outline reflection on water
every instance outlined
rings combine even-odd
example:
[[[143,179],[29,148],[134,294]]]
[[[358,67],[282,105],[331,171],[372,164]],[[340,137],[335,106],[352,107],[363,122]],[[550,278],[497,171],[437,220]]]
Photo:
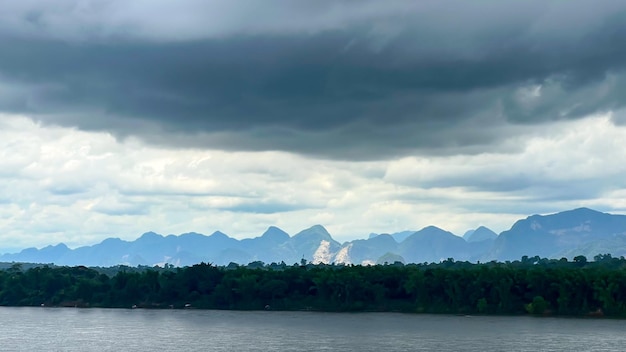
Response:
[[[0,350],[5,351],[268,351],[484,351],[557,351],[568,350],[623,351],[626,344],[626,337],[623,333],[626,321],[611,320],[516,317],[494,317],[396,314],[392,313],[354,313],[276,312],[249,312],[186,310],[149,310],[46,308],[13,308],[1,307],[0,312]]]

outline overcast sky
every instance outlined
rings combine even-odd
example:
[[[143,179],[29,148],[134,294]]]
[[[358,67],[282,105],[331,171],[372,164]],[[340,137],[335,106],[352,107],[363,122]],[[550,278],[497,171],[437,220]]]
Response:
[[[607,212],[626,213],[626,3],[622,1],[459,1],[356,1],[60,0],[54,1],[0,0],[0,251],[63,242],[72,247],[99,242],[106,237],[135,238],[147,231],[178,234],[193,231],[209,234],[218,229],[236,238],[259,236],[271,224],[293,233],[315,224],[323,224],[340,242],[373,233],[392,232],[435,225],[458,234],[484,224],[497,232],[509,229],[515,220],[536,213],[549,213],[584,206]]]

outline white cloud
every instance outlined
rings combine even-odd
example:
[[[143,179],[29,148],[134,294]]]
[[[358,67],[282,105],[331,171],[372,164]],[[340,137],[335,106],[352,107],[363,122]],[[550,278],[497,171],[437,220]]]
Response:
[[[563,122],[541,125],[535,137],[527,140],[521,152],[509,154],[486,153],[477,155],[465,155],[437,158],[414,157],[401,159],[390,163],[384,179],[390,182],[411,187],[431,189],[456,190],[450,193],[446,192],[440,197],[466,204],[476,204],[493,203],[492,208],[497,209],[496,204],[506,209],[517,208],[521,210],[534,207],[556,211],[569,207],[580,206],[591,203],[601,205],[602,209],[624,210],[624,208],[604,197],[611,192],[626,187],[623,175],[626,170],[626,153],[620,145],[626,136],[626,129],[613,124],[610,114],[571,122]],[[598,203],[599,198],[605,200]]]
[[[626,211],[624,200],[626,153],[622,147],[626,134],[626,128],[614,126],[609,115],[547,125],[524,143],[518,153],[406,158],[391,161],[355,162],[310,159],[283,152],[228,152],[212,150],[158,148],[132,139],[120,141],[105,133],[94,133],[59,127],[42,126],[23,116],[0,115],[0,241],[11,249],[65,242],[71,246],[92,244],[113,236],[132,240],[149,229],[164,234],[194,231],[208,234],[218,229],[237,238],[259,236],[269,225],[277,225],[292,234],[317,222],[325,226],[338,241],[365,237],[371,232],[382,233],[421,228],[432,224],[459,234],[470,228],[485,225],[497,231],[505,230],[517,219],[535,212],[549,212],[584,206],[619,212]]]

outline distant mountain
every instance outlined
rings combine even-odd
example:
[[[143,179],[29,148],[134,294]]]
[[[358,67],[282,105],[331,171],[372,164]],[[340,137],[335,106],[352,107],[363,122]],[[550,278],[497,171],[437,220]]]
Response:
[[[576,249],[588,247],[593,243],[600,243],[609,241],[620,242],[626,240],[626,216],[609,214],[600,212],[586,208],[581,208],[549,215],[534,215],[522,220],[517,221],[510,230],[502,232],[496,239],[486,258],[501,260],[516,260],[525,255],[552,258],[556,258],[560,255],[567,253],[576,253]],[[601,247],[597,249],[610,249]]]
[[[458,260],[467,260],[470,256],[469,248],[466,241],[462,238],[451,233],[434,226],[429,226],[414,233],[403,241],[400,245],[399,254],[408,262],[438,262],[450,258],[454,258]]]
[[[495,240],[498,235],[494,232],[488,228],[480,225],[477,229],[466,232],[466,234],[462,237],[468,242],[478,242],[488,240]]]
[[[376,261],[376,264],[380,265],[389,264],[393,264],[397,262],[404,264],[406,263],[403,257],[399,255],[393,253],[387,252],[389,253],[386,253],[382,256]]]
[[[334,240],[324,227],[320,225],[316,225],[312,227],[302,231],[293,236],[290,241],[291,248],[293,248],[295,256],[288,259],[290,263],[293,262],[298,262],[303,258],[307,259],[315,263],[329,263],[333,261],[333,254],[337,252],[341,246],[338,242]]]
[[[231,262],[242,264],[258,261],[292,264],[305,260],[314,263],[368,264],[402,262],[410,263],[437,262],[450,258],[457,260],[481,261],[496,260],[519,260],[523,255],[556,258],[584,255],[591,261],[596,254],[610,254],[614,256],[626,256],[626,216],[603,213],[585,208],[580,208],[550,215],[533,215],[518,221],[508,230],[498,235],[484,226],[468,231],[462,238],[435,226],[429,226],[417,231],[405,231],[392,234],[372,234],[366,239],[358,239],[341,244],[332,238],[331,234],[321,225],[315,225],[292,236],[277,227],[270,227],[259,237],[238,240],[218,231],[208,236],[197,233],[164,236],[153,232],[145,233],[132,242],[110,237],[98,244],[71,249],[63,244],[41,248],[27,248],[18,253],[0,255],[0,262],[52,263],[59,265],[111,266],[120,264],[131,265],[160,265],[169,264],[184,266],[204,262],[227,266]]]
[[[390,235],[399,243],[402,242],[408,238],[410,236],[416,232],[417,231],[400,231],[402,232],[397,232]]]
[[[259,237],[240,240],[234,239],[221,232],[217,231],[208,236],[197,233],[187,233],[177,236],[172,235],[164,236],[151,232],[145,233],[134,241],[125,241],[118,238],[109,238],[96,245],[80,247],[73,250],[63,244],[45,247],[41,249],[29,248],[17,253],[0,255],[0,261],[13,262],[53,263],[59,265],[111,266],[121,264],[134,266],[141,265],[159,265],[170,264],[182,266],[205,262],[221,265],[226,265],[232,262],[245,264],[255,261],[270,263],[283,261],[290,264],[299,263],[302,258],[310,262],[332,262],[341,245],[335,241],[323,226],[316,225],[291,237],[284,231],[276,227],[271,227]]]
[[[398,253],[399,246],[395,239],[390,235],[386,234],[382,234],[365,240],[355,240],[343,245],[341,249],[335,257],[335,262],[349,264],[375,264],[378,258],[379,258],[386,253]]]
[[[417,231],[408,230],[389,234],[390,236],[394,238],[397,243],[401,242],[411,235]],[[375,233],[371,233],[368,238],[370,238],[380,235]]]
[[[59,262],[59,260],[72,251],[66,245],[61,243],[55,246],[47,246],[39,250],[35,248],[28,248],[23,250],[19,253],[11,254],[7,254],[0,256],[0,260],[7,262],[20,262],[43,263],[54,263]],[[41,258],[46,258],[45,260],[41,260]]]
[[[474,261],[484,259],[485,254],[490,250],[493,245],[494,241],[498,235],[491,230],[483,226],[481,226],[476,229],[470,230],[465,233],[462,237],[468,242],[469,260]],[[453,258],[457,259],[456,257]]]
[[[284,231],[271,225],[262,235],[262,236],[251,239],[244,239],[240,241],[240,249],[246,253],[250,253],[250,257],[248,261],[236,260],[228,260],[237,263],[248,263],[254,261],[261,261],[267,263],[286,261],[291,264],[294,263],[290,260],[294,260],[294,253],[288,242],[290,241],[290,236]]]

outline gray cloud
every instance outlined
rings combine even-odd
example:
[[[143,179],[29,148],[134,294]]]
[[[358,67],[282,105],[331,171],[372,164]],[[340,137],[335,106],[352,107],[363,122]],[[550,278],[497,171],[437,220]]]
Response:
[[[36,2],[19,5],[4,3],[6,21],[0,27],[0,78],[0,110],[29,114],[42,122],[110,132],[122,138],[133,135],[153,143],[180,146],[209,147],[233,150],[281,150],[332,158],[373,159],[421,152],[431,154],[472,153],[495,149],[509,137],[532,131],[528,128],[547,121],[580,118],[590,114],[618,109],[624,106],[626,47],[621,34],[626,32],[626,6],[620,1],[606,1],[601,7],[590,1],[550,3],[531,1],[513,5],[496,2],[471,3],[456,1],[408,3],[404,2],[324,2],[286,6],[273,13],[269,4],[254,17],[251,3],[236,3],[217,9],[218,4],[190,1],[176,10],[188,22],[170,18],[166,3],[147,4],[110,1],[96,8],[95,2],[63,1],[69,15],[62,18],[54,8]],[[152,16],[138,16],[143,9]]]
[[[304,205],[285,204],[277,203],[261,203],[257,204],[253,203],[244,204],[236,205],[228,207],[222,207],[221,210],[224,210],[239,213],[273,214],[300,210],[312,208]]]

